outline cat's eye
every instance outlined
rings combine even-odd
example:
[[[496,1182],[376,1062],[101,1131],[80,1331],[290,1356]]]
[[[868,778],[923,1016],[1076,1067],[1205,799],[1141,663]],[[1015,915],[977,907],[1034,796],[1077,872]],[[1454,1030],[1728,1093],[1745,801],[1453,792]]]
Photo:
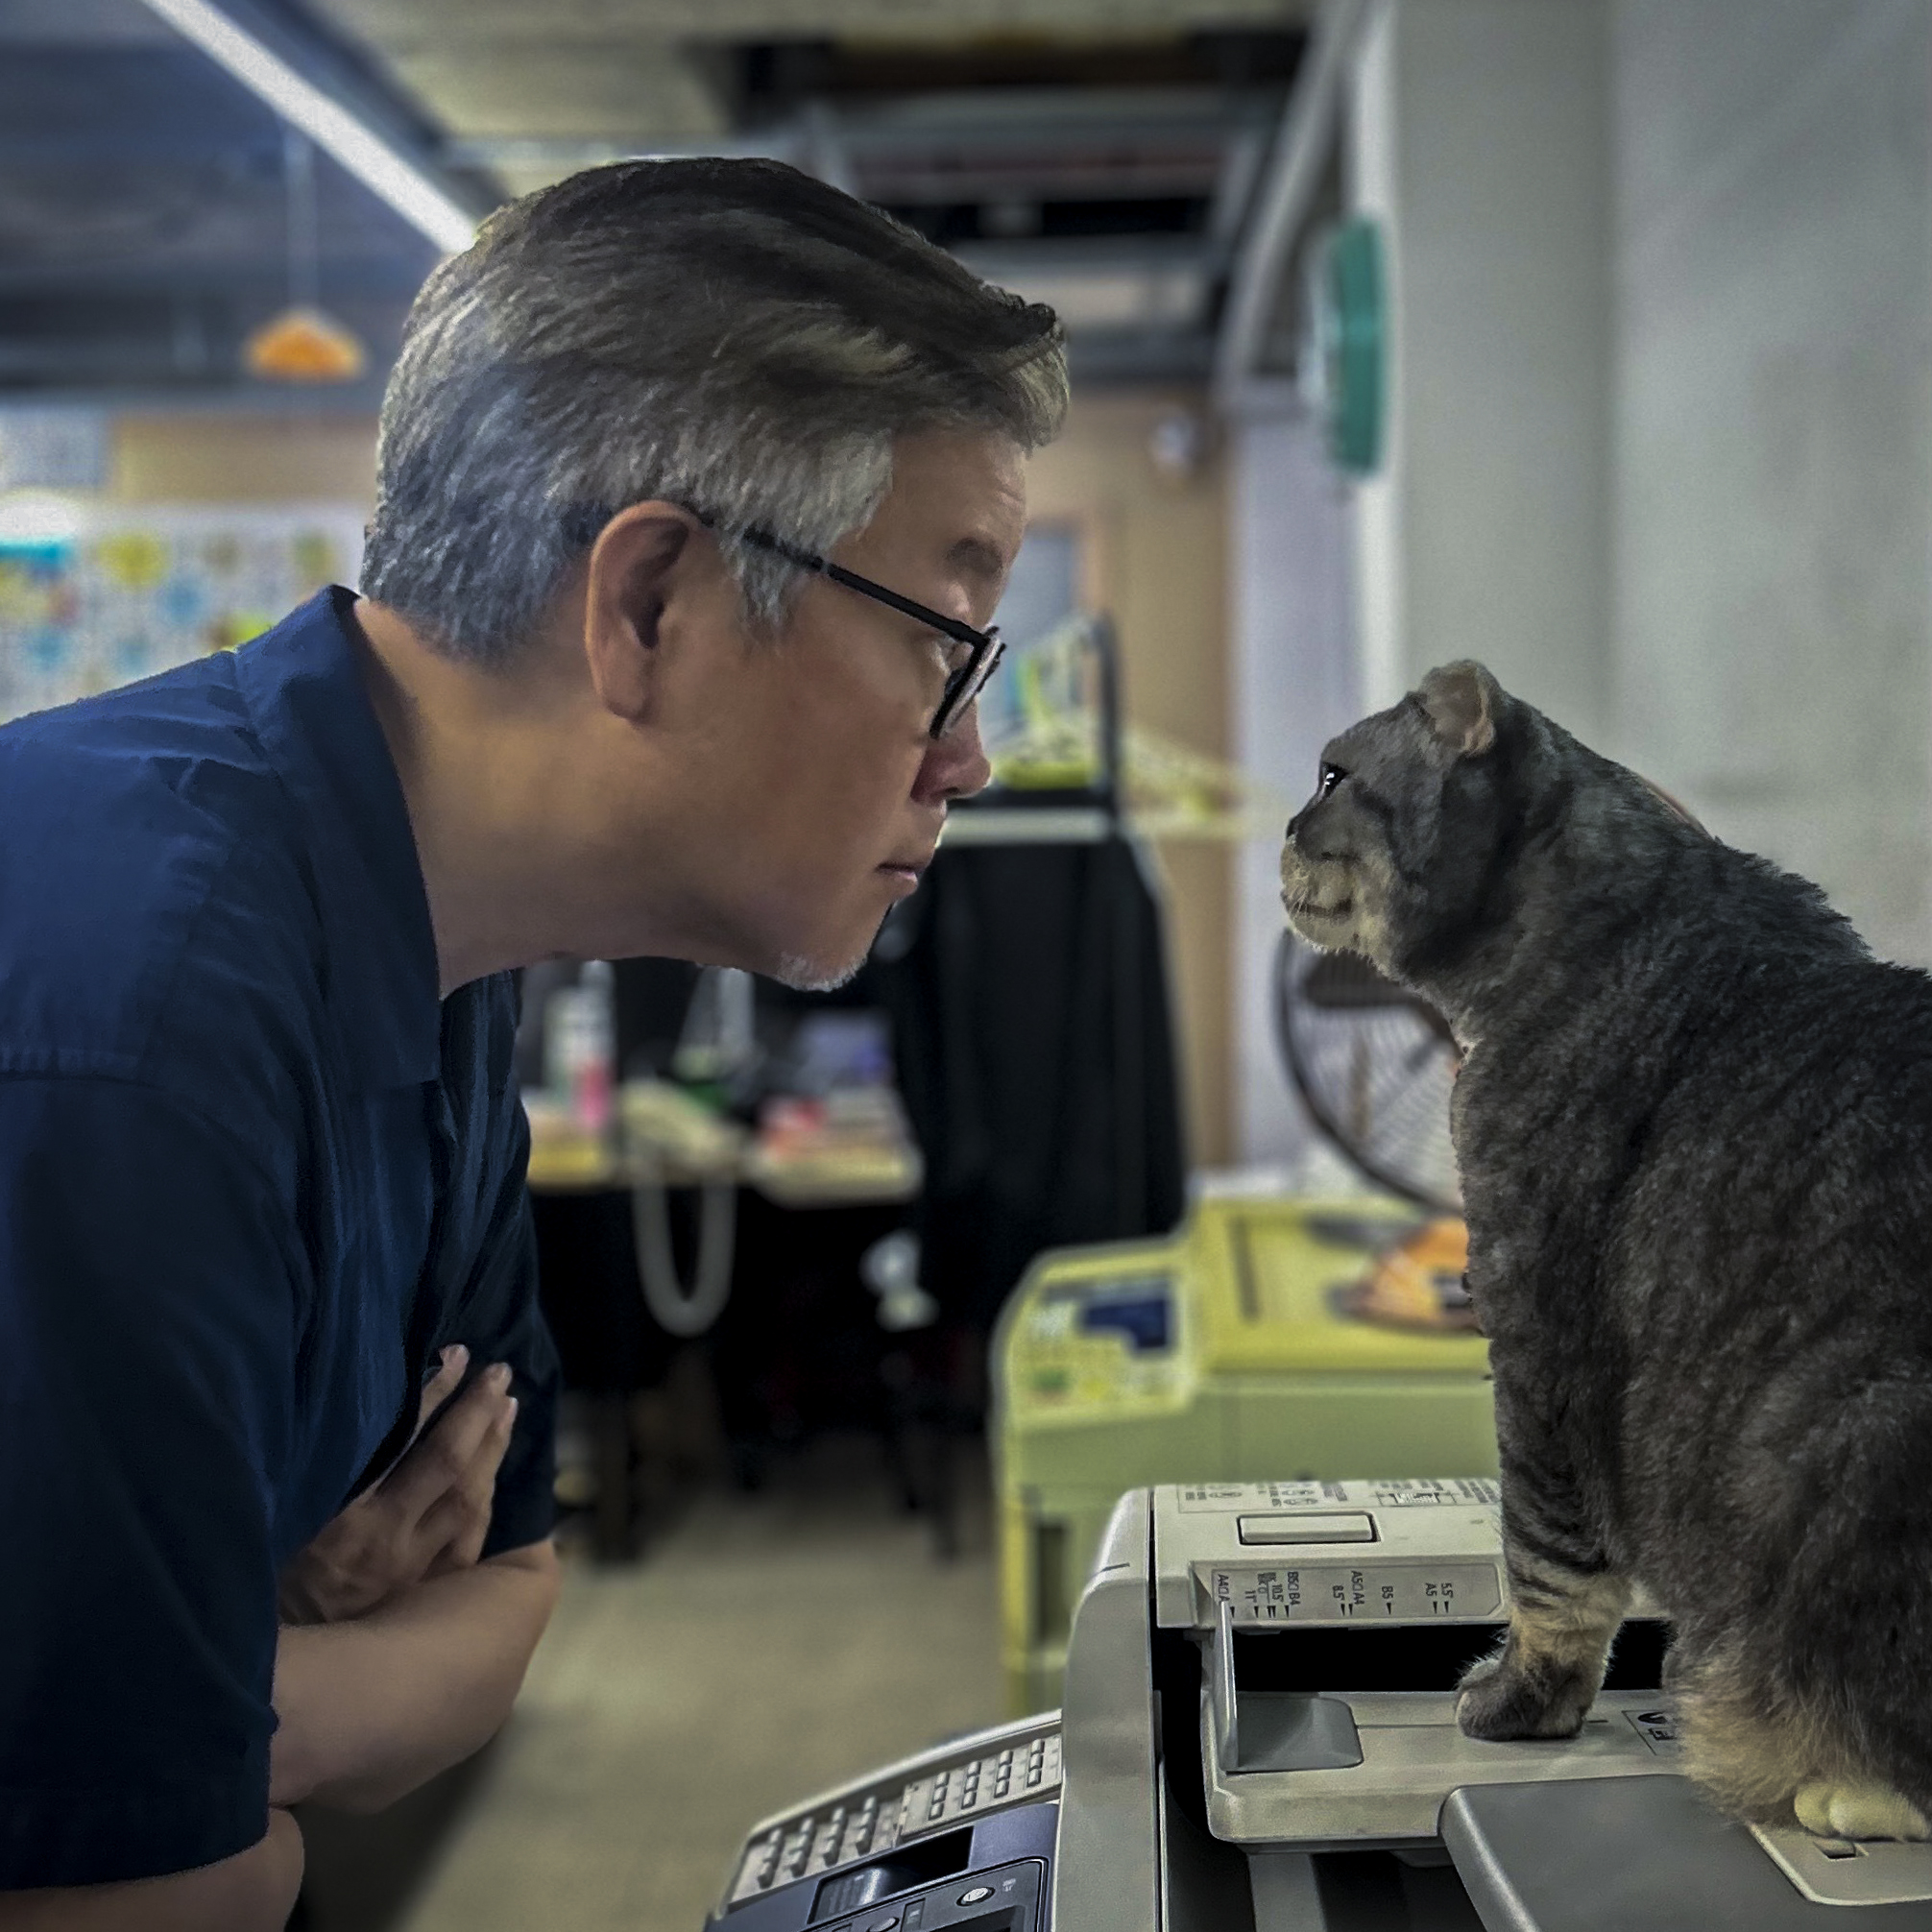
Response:
[[[1332,764],[1324,763],[1319,767],[1318,798],[1323,799],[1329,798],[1347,775],[1346,770]]]

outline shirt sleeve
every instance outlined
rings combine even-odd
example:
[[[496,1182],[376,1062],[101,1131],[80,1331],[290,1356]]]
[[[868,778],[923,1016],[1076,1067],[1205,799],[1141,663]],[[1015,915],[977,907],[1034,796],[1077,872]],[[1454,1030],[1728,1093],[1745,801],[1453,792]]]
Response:
[[[559,1369],[554,1346],[538,1305],[536,1250],[529,1206],[519,1173],[514,1201],[506,1203],[506,1231],[494,1262],[503,1274],[505,1292],[487,1297],[495,1316],[486,1340],[471,1342],[474,1360],[505,1360],[513,1370],[512,1388],[519,1406],[510,1443],[496,1480],[491,1523],[482,1553],[487,1558],[547,1538],[555,1526],[555,1437]],[[466,1324],[466,1334],[478,1332]]]
[[[276,1621],[272,1495],[288,1451],[294,1340],[307,1265],[270,1180],[242,1142],[181,1101],[148,1087],[106,1078],[0,1076],[0,1891],[126,1879],[191,1869],[243,1851],[266,1831]]]
[[[539,1305],[536,1244],[526,1185],[529,1128],[513,1079],[501,1091],[496,1120],[499,1183],[491,1220],[451,1339],[465,1343],[478,1364],[500,1360],[510,1364],[519,1410],[510,1444],[496,1478],[491,1523],[482,1553],[485,1558],[527,1546],[549,1535],[555,1524],[555,1432],[560,1372],[556,1351]]]

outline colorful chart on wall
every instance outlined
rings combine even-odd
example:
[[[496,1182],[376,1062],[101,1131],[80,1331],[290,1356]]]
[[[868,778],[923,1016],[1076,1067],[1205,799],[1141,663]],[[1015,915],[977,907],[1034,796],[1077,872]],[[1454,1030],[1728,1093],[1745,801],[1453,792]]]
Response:
[[[72,539],[0,542],[0,720],[58,705],[145,677],[255,637],[327,583],[354,584],[360,568],[363,513],[351,505],[325,504],[289,508],[85,508]]]

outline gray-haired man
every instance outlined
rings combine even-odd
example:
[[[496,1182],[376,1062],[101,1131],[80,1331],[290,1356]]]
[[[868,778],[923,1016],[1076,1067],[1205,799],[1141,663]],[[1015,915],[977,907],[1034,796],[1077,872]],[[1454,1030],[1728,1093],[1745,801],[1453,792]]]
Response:
[[[851,972],[930,857],[949,802],[985,782],[973,701],[999,650],[986,625],[1023,535],[1022,456],[1058,427],[1066,382],[1057,325],[848,198],[771,163],[632,163],[582,176],[503,211],[420,296],[385,404],[363,600],[331,592],[240,653],[0,730],[0,1532],[23,1560],[0,1594],[0,1926],[279,1926],[302,1870],[291,1801],[378,1804],[476,1747],[503,1719],[554,1599],[548,1435],[555,1369],[535,1311],[508,972],[543,955],[670,955],[830,985]]]

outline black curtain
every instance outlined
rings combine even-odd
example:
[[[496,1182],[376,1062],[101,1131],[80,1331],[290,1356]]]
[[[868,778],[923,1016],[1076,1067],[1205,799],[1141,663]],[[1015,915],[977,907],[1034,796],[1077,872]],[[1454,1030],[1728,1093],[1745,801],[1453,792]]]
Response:
[[[922,1238],[922,1281],[952,1321],[985,1329],[1033,1256],[1048,1246],[1145,1236],[1171,1229],[1184,1211],[1184,1165],[1171,1002],[1159,903],[1132,845],[1116,836],[1095,843],[942,846],[919,892],[896,910],[873,954],[873,976],[892,1018],[899,1081],[928,1167],[917,1220]]]

